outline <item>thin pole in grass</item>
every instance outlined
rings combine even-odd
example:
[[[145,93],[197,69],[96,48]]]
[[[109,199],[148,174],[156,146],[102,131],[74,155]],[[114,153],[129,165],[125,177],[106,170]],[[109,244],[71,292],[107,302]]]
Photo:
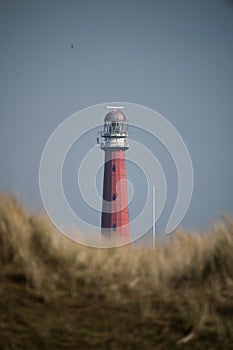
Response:
[[[156,191],[155,193],[155,185],[153,185],[152,192],[152,247],[154,251],[156,247],[156,210],[155,195]]]

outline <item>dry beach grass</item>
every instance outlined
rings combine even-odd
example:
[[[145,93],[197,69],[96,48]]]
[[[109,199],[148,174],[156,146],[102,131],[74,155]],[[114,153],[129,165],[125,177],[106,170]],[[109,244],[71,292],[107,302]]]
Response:
[[[31,216],[13,196],[0,194],[0,350],[17,349],[151,349],[232,349],[233,332],[233,220],[226,216],[221,223],[213,225],[205,234],[196,233],[192,235],[179,231],[154,251],[145,248],[136,250],[116,249],[105,250],[81,247],[55,232],[46,216]]]

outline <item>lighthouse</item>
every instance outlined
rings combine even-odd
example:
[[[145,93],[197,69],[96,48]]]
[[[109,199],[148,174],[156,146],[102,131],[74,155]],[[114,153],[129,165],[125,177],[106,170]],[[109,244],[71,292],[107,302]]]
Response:
[[[125,151],[129,148],[127,137],[128,137],[128,125],[126,117],[119,107],[108,107],[110,110],[105,117],[104,122],[104,128],[101,134],[103,141],[100,146],[105,153],[103,188],[103,198],[101,220],[101,232],[103,236],[113,239],[125,244],[130,243],[129,217],[127,188],[126,171]]]

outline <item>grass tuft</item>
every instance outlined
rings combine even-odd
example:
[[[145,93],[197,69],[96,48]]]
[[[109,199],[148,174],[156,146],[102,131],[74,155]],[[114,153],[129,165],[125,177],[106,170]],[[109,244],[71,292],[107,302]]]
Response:
[[[233,341],[233,219],[225,215],[220,223],[215,223],[207,232],[190,234],[180,231],[173,234],[172,238],[162,244],[154,251],[144,248],[139,250],[117,249],[102,250],[83,247],[72,242],[57,233],[45,215],[32,216],[23,208],[13,195],[0,194],[0,348],[4,350],[9,349],[138,349],[230,349]]]

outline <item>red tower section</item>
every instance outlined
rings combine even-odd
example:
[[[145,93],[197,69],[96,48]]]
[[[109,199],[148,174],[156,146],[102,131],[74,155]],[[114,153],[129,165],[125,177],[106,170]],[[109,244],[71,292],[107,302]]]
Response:
[[[127,188],[126,173],[125,150],[128,149],[128,142],[127,138],[128,134],[128,129],[126,117],[120,110],[113,110],[105,116],[104,129],[101,134],[105,141],[101,145],[101,149],[105,151],[105,163],[103,189],[103,198],[101,224],[101,230],[102,234],[110,238],[114,238],[118,239],[122,242],[126,243],[130,243],[129,217]]]

